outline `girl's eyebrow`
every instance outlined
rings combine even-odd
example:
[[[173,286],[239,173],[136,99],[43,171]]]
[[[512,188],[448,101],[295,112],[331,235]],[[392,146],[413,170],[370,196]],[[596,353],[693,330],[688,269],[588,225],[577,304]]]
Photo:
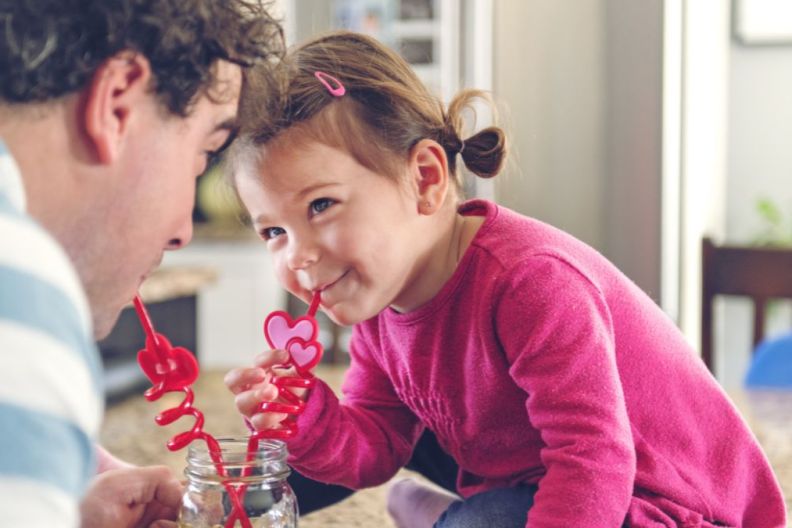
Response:
[[[330,187],[340,185],[340,182],[321,182],[316,184],[308,186],[297,193],[296,196],[298,199],[303,197],[315,191],[326,187]]]
[[[298,201],[307,195],[313,192],[327,187],[331,187],[341,185],[341,182],[321,182],[305,188],[296,193],[295,197]],[[258,225],[269,224],[270,222],[269,217],[263,213],[253,219],[254,224]]]
[[[253,219],[253,225],[258,228],[259,227],[268,226],[271,224],[268,220],[268,218],[266,215],[262,214]]]

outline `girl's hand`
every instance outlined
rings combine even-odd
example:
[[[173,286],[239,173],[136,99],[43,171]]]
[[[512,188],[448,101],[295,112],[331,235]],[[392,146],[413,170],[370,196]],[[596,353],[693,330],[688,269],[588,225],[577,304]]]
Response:
[[[288,377],[298,375],[293,367],[286,368],[282,366],[290,361],[288,353],[283,350],[271,350],[259,354],[254,360],[254,366],[234,369],[225,376],[224,382],[231,392],[236,395],[235,402],[238,411],[244,416],[248,418],[257,431],[274,428],[288,416],[284,413],[264,412],[259,412],[260,404],[264,402],[276,402],[289,403],[279,396],[279,388],[271,381],[275,377]],[[305,400],[306,389],[291,388],[291,392]]]

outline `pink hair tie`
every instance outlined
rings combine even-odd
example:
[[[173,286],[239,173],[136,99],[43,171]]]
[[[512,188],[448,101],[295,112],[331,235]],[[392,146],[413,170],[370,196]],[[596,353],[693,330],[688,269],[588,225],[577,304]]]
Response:
[[[346,91],[344,85],[336,78],[324,72],[316,71],[314,75],[322,84],[326,87],[330,94],[336,97],[340,97],[344,95]],[[337,86],[333,87],[331,84],[331,82]]]

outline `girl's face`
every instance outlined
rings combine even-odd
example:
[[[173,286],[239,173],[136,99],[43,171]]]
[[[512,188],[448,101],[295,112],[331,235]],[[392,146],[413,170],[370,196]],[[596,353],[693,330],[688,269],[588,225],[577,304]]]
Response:
[[[345,325],[355,324],[372,317],[391,304],[398,305],[400,299],[414,298],[413,290],[421,287],[417,282],[429,246],[426,221],[418,212],[418,193],[408,185],[370,171],[346,152],[312,141],[304,147],[277,146],[268,148],[259,174],[238,176],[237,188],[257,231],[271,252],[279,280],[291,292],[307,302],[318,289],[322,292],[322,307],[335,322]]]

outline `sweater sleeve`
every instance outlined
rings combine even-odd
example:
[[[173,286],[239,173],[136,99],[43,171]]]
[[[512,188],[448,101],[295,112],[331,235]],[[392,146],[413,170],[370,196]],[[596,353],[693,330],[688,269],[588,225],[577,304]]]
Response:
[[[621,526],[630,503],[635,475],[635,452],[625,402],[616,365],[614,335],[609,309],[600,290],[581,272],[562,258],[552,255],[540,255],[529,258],[503,289],[495,312],[497,333],[508,357],[511,377],[527,393],[526,408],[530,421],[539,432],[544,443],[540,456],[547,473],[541,478],[527,521],[527,528]]]
[[[305,410],[298,420],[299,434],[289,442],[290,464],[302,474],[318,481],[341,485],[354,489],[375,486],[388,481],[408,460],[423,427],[412,413],[397,397],[388,378],[373,358],[359,331],[355,327],[350,347],[351,363],[342,388],[345,399],[341,402],[324,382],[318,381],[309,395]]]

